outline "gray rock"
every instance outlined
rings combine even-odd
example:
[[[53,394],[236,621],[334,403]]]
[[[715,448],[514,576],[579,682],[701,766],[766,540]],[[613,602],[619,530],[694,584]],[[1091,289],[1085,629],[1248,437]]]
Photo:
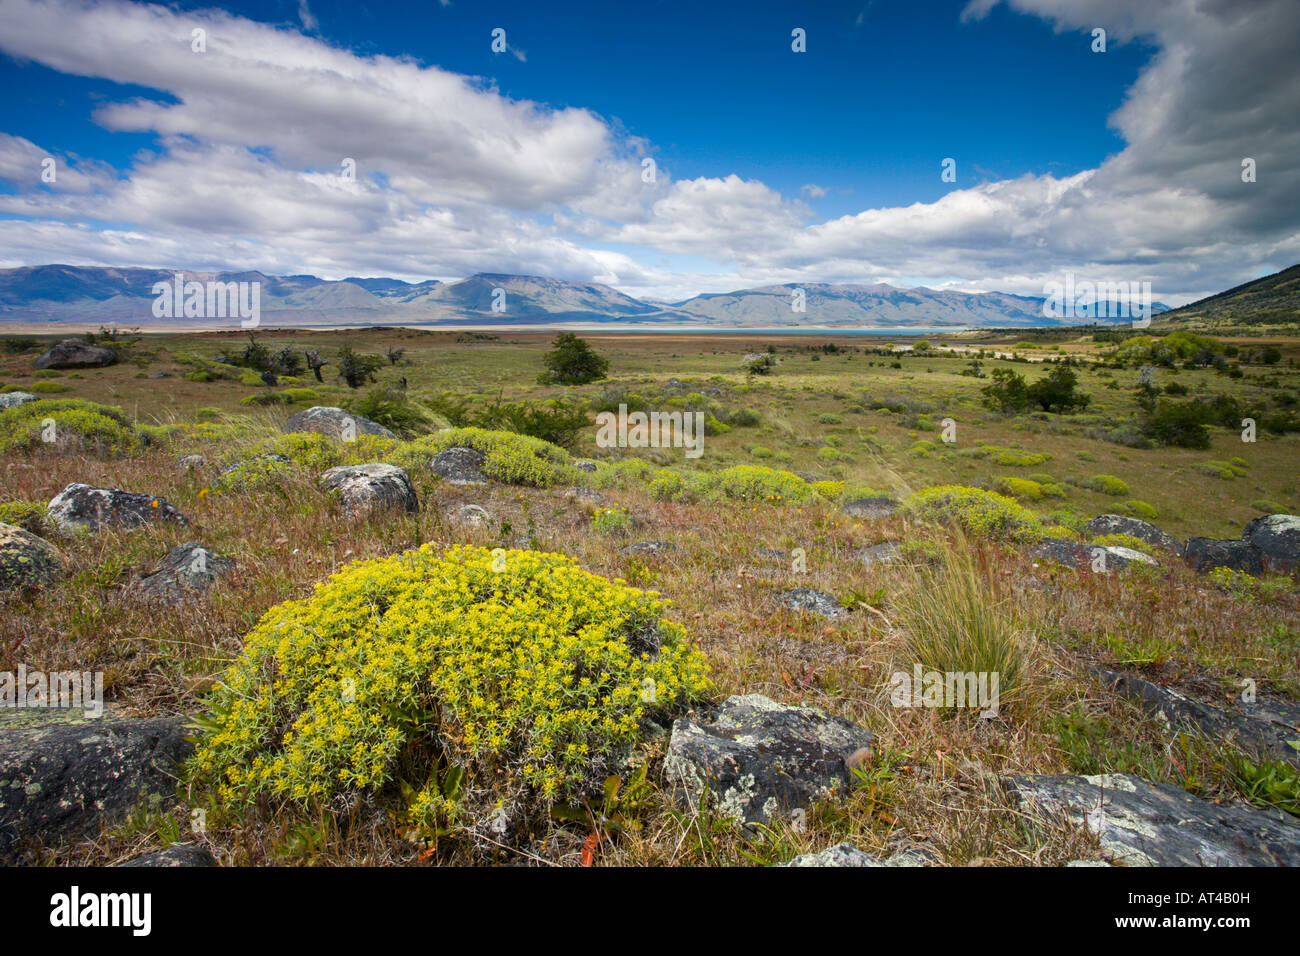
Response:
[[[598,463],[594,461],[586,459],[578,459],[573,461],[573,466],[582,471],[589,473],[594,473],[598,467]]]
[[[636,555],[658,555],[677,551],[676,545],[667,541],[646,541],[637,543],[621,549],[620,554],[625,556]]]
[[[847,842],[843,842],[824,850],[809,854],[803,854],[777,866],[786,867],[866,868],[892,867],[915,867],[924,866],[927,861],[924,855],[917,853],[899,853],[882,860],[867,853]]]
[[[828,619],[837,619],[844,616],[848,613],[833,596],[805,586],[784,592],[780,595],[781,601],[784,606],[800,612],[813,613]]]
[[[431,470],[437,475],[452,484],[462,485],[487,483],[488,479],[483,469],[486,457],[484,453],[475,449],[464,447],[452,447],[440,452],[432,459]]]
[[[1184,560],[1197,572],[1206,572],[1218,567],[1224,567],[1254,575],[1262,574],[1264,569],[1263,554],[1258,547],[1247,541],[1237,540],[1222,540],[1194,537],[1189,540],[1184,551]]]
[[[398,437],[387,428],[362,416],[351,413],[341,408],[328,406],[314,406],[289,417],[284,427],[286,432],[305,432],[322,434],[336,441],[350,441],[361,435],[368,435],[391,439]]]
[[[62,530],[100,530],[108,527],[133,528],[153,521],[170,521],[188,525],[188,518],[163,498],[115,489],[98,488],[79,483],[71,483],[48,503],[48,519]]]
[[[1104,573],[1122,569],[1135,563],[1158,567],[1160,563],[1150,556],[1138,551],[1120,546],[1086,545],[1054,538],[1046,538],[1028,551],[1028,556],[1036,560],[1052,561],[1067,567]]]
[[[158,868],[206,868],[217,867],[218,863],[207,849],[195,846],[174,845],[167,848],[142,855],[118,866],[125,867]]]
[[[1290,573],[1300,567],[1300,516],[1285,514],[1275,514],[1253,519],[1244,527],[1243,540],[1261,552],[1263,569],[1269,572]]]
[[[810,806],[815,800],[847,790],[851,776],[847,761],[858,751],[871,746],[874,736],[851,722],[813,708],[782,705],[760,695],[730,696],[713,718],[701,723],[685,718],[674,721],[664,765],[665,775],[681,800],[696,808],[706,788],[715,797],[721,813],[749,824],[788,819],[794,810]]]
[[[1103,514],[1090,521],[1086,527],[1088,532],[1093,536],[1121,534],[1137,538],[1151,545],[1180,553],[1184,548],[1176,539],[1149,523],[1132,517],[1113,514]]]
[[[780,549],[766,548],[755,548],[753,554],[757,557],[783,562],[788,559],[789,555],[786,551]]]
[[[851,501],[843,505],[841,510],[848,516],[876,520],[890,517],[897,513],[899,506],[898,501],[886,496],[874,496]]]
[[[204,456],[196,454],[190,454],[182,457],[177,463],[177,468],[182,471],[187,471],[206,466],[206,460]]]
[[[902,556],[899,542],[882,542],[868,547],[857,552],[857,558],[864,567],[869,567],[879,564],[888,564],[896,562]]]
[[[487,510],[477,504],[465,504],[456,509],[452,514],[452,518],[455,522],[473,527],[480,527],[491,521],[491,515]]]
[[[21,863],[25,849],[36,841],[50,846],[99,834],[101,827],[118,821],[148,798],[167,798],[175,793],[177,765],[192,752],[184,717],[135,720],[96,720],[52,722],[6,729],[0,739],[0,864]]]
[[[1213,803],[1169,785],[1149,782],[1124,773],[1081,776],[1063,774],[1050,776],[1021,776],[1008,779],[1008,784],[1021,804],[1084,826],[1099,839],[1103,854],[1112,862],[1128,866],[1300,866],[1300,825],[1284,819],[1284,814]]]
[[[17,526],[0,523],[0,591],[47,587],[58,581],[65,572],[65,564],[62,556],[57,549],[39,537]]]
[[[565,499],[594,504],[603,504],[606,500],[604,495],[594,489],[582,487],[575,487],[567,490],[564,494]]]
[[[161,371],[150,373],[147,376],[148,379],[167,379],[172,377],[171,372]]]
[[[18,407],[27,403],[38,400],[37,396],[31,393],[19,391],[12,392],[0,392],[0,410],[11,408]]]
[[[322,487],[339,494],[344,515],[350,518],[359,518],[387,512],[416,513],[419,509],[417,496],[407,473],[398,466],[380,463],[339,466],[328,470],[320,477]]]
[[[1133,675],[1094,667],[1092,671],[1104,682],[1126,696],[1137,701],[1171,727],[1196,727],[1213,739],[1232,741],[1238,746],[1274,759],[1283,759],[1300,766],[1300,706],[1257,699],[1252,704],[1235,699],[1231,710],[1198,701],[1167,687],[1155,684]]]
[[[188,542],[171,549],[156,571],[140,580],[139,589],[146,598],[174,606],[205,592],[234,569],[232,560],[218,556],[197,542]]]
[[[37,370],[50,368],[59,369],[92,368],[104,367],[116,363],[117,354],[111,349],[92,345],[78,339],[65,339],[40,356],[34,361],[33,366]]]

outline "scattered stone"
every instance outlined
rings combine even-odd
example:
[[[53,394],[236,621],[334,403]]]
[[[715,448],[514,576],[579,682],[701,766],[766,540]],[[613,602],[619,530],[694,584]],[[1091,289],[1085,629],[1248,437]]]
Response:
[[[369,419],[337,407],[325,406],[314,406],[289,417],[284,427],[286,432],[309,432],[322,434],[336,441],[349,442],[362,435],[368,435],[391,439],[396,439],[396,435],[385,427]]]
[[[753,552],[755,556],[782,562],[788,559],[789,555],[786,551],[780,549],[766,548],[756,548]]]
[[[188,542],[171,549],[155,572],[142,578],[139,584],[140,591],[147,598],[174,606],[205,592],[214,584],[233,570],[234,564],[231,560],[218,556],[197,542]]]
[[[874,736],[851,722],[813,708],[783,705],[760,695],[730,696],[712,719],[700,723],[683,717],[674,722],[664,763],[665,775],[687,806],[697,806],[706,787],[717,799],[720,812],[748,823],[767,823],[789,817],[794,810],[810,806],[817,799],[847,790],[851,775],[845,761],[858,750],[872,745]]]
[[[918,867],[926,865],[928,861],[924,855],[918,852],[906,852],[894,854],[883,861],[865,852],[848,842],[843,842],[824,850],[808,854],[803,854],[776,866],[787,867],[818,867],[839,868],[876,867]]]
[[[17,407],[30,402],[38,400],[36,395],[30,393],[19,391],[0,393],[0,410]]]
[[[864,568],[879,564],[889,564],[901,559],[901,548],[899,542],[883,542],[868,547],[857,552],[857,556]]]
[[[196,454],[188,454],[177,461],[177,468],[182,471],[188,471],[206,466],[206,457]]]
[[[575,487],[567,490],[563,496],[568,500],[573,500],[586,503],[595,504],[603,504],[606,500],[605,496],[598,491],[589,488],[581,487]]]
[[[111,349],[93,345],[77,339],[67,339],[60,342],[36,359],[32,366],[38,370],[50,368],[59,369],[94,368],[104,367],[116,363],[117,354]]]
[[[1184,560],[1196,571],[1205,572],[1218,567],[1224,567],[1254,575],[1263,574],[1263,555],[1259,548],[1247,541],[1239,540],[1220,540],[1193,537],[1189,540],[1184,551]]]
[[[1062,774],[1049,776],[1018,776],[1007,781],[1020,802],[1085,826],[1099,838],[1103,853],[1109,861],[1128,866],[1300,866],[1300,825],[1283,819],[1284,814],[1210,802],[1168,784],[1152,783],[1124,773],[1081,776]]]
[[[432,459],[431,468],[434,473],[450,483],[457,485],[484,484],[489,480],[483,469],[486,457],[484,453],[475,449],[464,447],[452,447],[440,452]]]
[[[1230,740],[1246,749],[1259,752],[1272,759],[1283,759],[1300,766],[1300,706],[1256,699],[1252,704],[1234,698],[1231,710],[1197,701],[1170,688],[1152,683],[1134,675],[1097,668],[1090,668],[1101,680],[1162,718],[1167,726],[1194,726],[1213,739]]]
[[[851,517],[875,520],[891,517],[898,512],[899,505],[897,501],[887,496],[874,496],[854,500],[847,503],[842,506],[843,513]]]
[[[1263,569],[1269,572],[1290,573],[1300,567],[1300,516],[1285,514],[1274,514],[1254,519],[1245,526],[1242,539],[1261,552]]]
[[[172,521],[184,524],[189,523],[185,515],[160,497],[114,489],[97,488],[81,483],[71,483],[48,503],[48,519],[62,530],[100,530],[111,526],[130,529],[152,521]]]
[[[1137,538],[1151,545],[1171,551],[1181,552],[1184,548],[1175,538],[1149,523],[1132,517],[1113,514],[1103,514],[1090,521],[1086,527],[1088,532],[1093,536],[1121,534]]]
[[[414,513],[419,510],[417,496],[407,473],[398,466],[380,463],[333,467],[325,472],[320,479],[322,486],[339,494],[344,515],[350,518],[358,518],[391,511]]]
[[[452,518],[455,522],[473,527],[480,527],[490,522],[491,516],[487,510],[477,504],[465,504],[456,509],[453,513]]]
[[[634,555],[655,555],[677,551],[676,545],[667,541],[646,541],[637,543],[621,549],[620,553],[625,556]]]
[[[150,373],[147,376],[148,379],[167,379],[172,377],[171,372],[161,371]]]
[[[59,721],[6,729],[0,740],[0,864],[19,863],[26,847],[37,839],[48,845],[99,834],[101,827],[119,820],[148,798],[167,799],[175,792],[177,765],[192,752],[185,717],[144,719]]]
[[[48,587],[58,581],[64,574],[65,566],[63,558],[57,549],[39,537],[17,526],[0,523],[0,590]]]
[[[192,868],[215,867],[219,864],[207,849],[195,846],[173,845],[165,849],[145,854],[118,865],[124,867],[169,868]]]
[[[783,606],[802,612],[813,613],[828,619],[836,619],[844,616],[848,613],[833,596],[804,586],[787,591],[780,595]]]
[[[586,459],[573,460],[573,466],[582,471],[589,473],[594,473],[598,467],[598,463],[594,461]]]

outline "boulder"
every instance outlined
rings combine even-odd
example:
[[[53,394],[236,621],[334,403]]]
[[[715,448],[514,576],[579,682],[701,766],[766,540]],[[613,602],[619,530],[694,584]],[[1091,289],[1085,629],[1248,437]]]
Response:
[[[164,849],[142,855],[119,865],[123,867],[162,868],[207,868],[219,866],[217,862],[207,849],[201,847],[184,845],[174,845]]]
[[[862,518],[876,520],[890,517],[897,513],[899,506],[898,502],[892,498],[884,496],[874,496],[854,500],[847,503],[842,506],[843,513],[851,517]]]
[[[864,567],[869,567],[876,565],[893,563],[901,558],[901,550],[899,542],[882,542],[868,547],[857,552],[857,558]]]
[[[60,721],[4,729],[0,736],[0,864],[22,863],[25,847],[36,841],[50,846],[78,838],[98,836],[102,827],[119,821],[147,799],[168,799],[175,793],[177,765],[193,751],[184,717],[143,719]]]
[[[839,619],[848,613],[833,596],[805,586],[784,592],[780,596],[782,605],[796,611],[815,614],[828,619]]]
[[[216,555],[197,542],[188,542],[171,549],[156,571],[142,578],[139,584],[140,591],[145,597],[173,606],[205,592],[214,584],[233,570],[234,563],[230,560]]]
[[[1087,545],[1055,538],[1047,538],[1035,545],[1028,553],[1032,559],[1050,561],[1075,569],[1095,571],[1102,573],[1119,570],[1135,563],[1159,567],[1159,562],[1145,553],[1121,546]]]
[[[188,471],[203,467],[207,464],[204,456],[197,454],[189,454],[184,456],[177,461],[177,468],[181,471]]]
[[[594,473],[598,467],[598,463],[594,461],[586,459],[577,459],[572,463],[575,468],[588,473]]]
[[[77,339],[67,339],[60,342],[36,359],[32,365],[37,370],[50,368],[57,369],[98,368],[113,364],[117,359],[116,353],[110,349],[93,345]]]
[[[1184,553],[1184,560],[1197,572],[1206,572],[1218,567],[1224,567],[1254,575],[1263,574],[1263,552],[1250,542],[1241,540],[1219,540],[1195,537],[1188,540]]]
[[[1098,837],[1104,857],[1125,866],[1300,866],[1300,825],[1281,813],[1210,802],[1168,784],[1152,783],[1128,774],[1074,775],[1062,774],[1047,776],[1017,776],[1006,781],[1020,804],[1083,826]]]
[[[452,447],[440,452],[432,458],[431,469],[434,473],[450,483],[459,485],[487,483],[488,479],[483,469],[486,457],[484,453],[475,449],[464,447]]]
[[[419,510],[417,496],[407,473],[398,466],[380,463],[332,467],[322,475],[320,480],[323,487],[339,494],[345,516],[356,518],[392,511],[414,513]]]
[[[30,588],[42,588],[50,586],[63,576],[65,569],[63,557],[52,545],[35,535],[17,526],[0,523],[0,591]]]
[[[721,812],[749,824],[789,819],[794,810],[806,808],[822,797],[846,790],[851,780],[849,760],[872,745],[873,735],[851,722],[813,708],[783,705],[760,695],[731,696],[712,717],[698,722],[683,717],[674,722],[664,763],[665,775],[679,798],[691,807],[697,807],[706,788],[714,797]]]
[[[1142,705],[1171,728],[1194,727],[1215,740],[1229,740],[1238,746],[1273,759],[1286,760],[1300,766],[1300,706],[1257,699],[1250,704],[1235,698],[1230,708],[1220,707],[1193,699],[1171,688],[1152,683],[1134,675],[1093,667],[1092,671],[1105,683]]]
[[[1300,516],[1285,514],[1273,514],[1254,519],[1247,524],[1243,532],[1243,540],[1260,552],[1263,569],[1270,572],[1293,573],[1300,565]]]
[[[1151,545],[1168,550],[1182,552],[1182,546],[1176,539],[1149,523],[1132,517],[1113,514],[1103,514],[1090,521],[1086,527],[1088,532],[1093,536],[1120,534],[1135,537]]]
[[[928,860],[920,852],[905,852],[895,854],[883,860],[872,856],[846,841],[824,850],[813,853],[800,855],[784,863],[775,864],[782,867],[868,868],[885,867],[915,867],[924,866]]]
[[[288,417],[284,429],[287,433],[298,432],[318,433],[337,441],[349,442],[362,435],[368,435],[391,439],[398,437],[387,428],[371,420],[338,407],[314,406]]]
[[[37,396],[27,392],[16,391],[12,392],[0,392],[0,410],[18,407],[27,403],[38,400]]]
[[[149,522],[166,520],[188,525],[188,518],[163,498],[115,489],[98,488],[79,483],[71,483],[48,503],[48,519],[62,530],[99,530],[109,527],[133,528]]]
[[[465,504],[456,509],[452,514],[452,518],[455,522],[473,527],[478,527],[488,523],[492,517],[487,510],[476,504]]]

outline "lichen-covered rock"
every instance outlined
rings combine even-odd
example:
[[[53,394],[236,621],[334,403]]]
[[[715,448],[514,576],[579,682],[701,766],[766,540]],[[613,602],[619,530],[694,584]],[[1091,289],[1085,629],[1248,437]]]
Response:
[[[793,811],[810,806],[816,799],[846,790],[852,775],[847,761],[860,751],[871,747],[873,735],[849,721],[812,708],[783,705],[757,694],[730,697],[713,717],[700,721],[683,718],[674,722],[664,763],[665,774],[680,798],[695,807],[706,789],[712,794],[721,812],[749,824],[788,819]]]
[[[177,469],[181,471],[189,471],[194,469],[201,468],[206,465],[206,458],[198,454],[189,454],[184,456],[177,461]]]
[[[301,432],[322,434],[335,441],[350,442],[362,435],[368,435],[391,439],[398,437],[392,431],[369,419],[337,407],[325,406],[314,406],[289,417],[284,427],[287,433]]]
[[[1218,567],[1224,567],[1254,575],[1263,574],[1263,554],[1254,544],[1241,540],[1222,540],[1194,537],[1189,540],[1184,551],[1184,560],[1196,571],[1205,572]]]
[[[927,859],[923,854],[912,852],[897,853],[883,860],[866,853],[850,843],[843,842],[824,850],[813,853],[800,855],[784,863],[776,864],[782,867],[867,868],[890,867],[916,867],[925,866]]]
[[[124,867],[157,868],[209,868],[218,866],[217,861],[207,849],[198,846],[174,845],[164,849],[142,855],[118,866]]]
[[[168,521],[188,524],[188,518],[164,499],[156,496],[114,489],[98,488],[80,483],[71,483],[48,503],[48,519],[62,530],[99,530],[110,527],[133,528],[149,522]]]
[[[1300,706],[1258,699],[1250,703],[1235,699],[1230,708],[1219,707],[1193,699],[1171,688],[1158,685],[1133,675],[1093,667],[1093,672],[1104,682],[1139,703],[1174,729],[1190,726],[1197,728],[1213,739],[1230,741],[1245,749],[1258,752],[1270,758],[1286,760],[1300,766]]]
[[[1092,536],[1113,535],[1126,535],[1137,538],[1156,547],[1178,552],[1182,552],[1182,546],[1175,538],[1149,523],[1129,516],[1110,514],[1103,514],[1091,520],[1085,528]]]
[[[572,463],[575,468],[588,473],[594,473],[598,467],[598,463],[588,459],[577,459]]]
[[[61,578],[65,570],[64,560],[58,550],[42,539],[21,528],[0,522],[0,591],[47,587]]]
[[[57,369],[95,368],[108,366],[117,361],[117,355],[113,350],[93,345],[77,339],[65,339],[34,360],[33,367],[38,370],[50,368]]]
[[[489,522],[491,517],[489,512],[481,506],[474,504],[465,504],[456,509],[452,514],[452,518],[455,522],[472,527],[479,527]]]
[[[485,454],[477,449],[458,446],[446,449],[434,456],[431,463],[431,470],[447,482],[458,485],[487,483],[488,479],[484,470]]]
[[[1084,826],[1099,838],[1103,854],[1114,863],[1132,866],[1300,866],[1300,824],[1290,822],[1281,811],[1272,812],[1210,802],[1168,784],[1152,783],[1124,773],[1081,776],[1064,774],[1048,776],[1018,776],[1007,782],[1021,804]]]
[[[647,541],[636,543],[621,549],[620,554],[625,556],[640,555],[656,555],[674,552],[678,549],[674,543],[666,541]]]
[[[887,518],[897,513],[900,504],[892,498],[885,496],[874,496],[853,500],[843,505],[841,509],[847,516],[875,520]]]
[[[81,837],[98,835],[102,826],[113,824],[149,798],[166,798],[175,792],[177,766],[192,750],[184,717],[143,719],[62,721],[17,727],[4,727],[0,733],[0,864],[21,863],[25,850],[36,841],[51,846]]]
[[[833,596],[811,588],[801,587],[787,591],[780,595],[782,605],[796,611],[815,614],[828,619],[837,619],[844,616],[848,613]]]
[[[1254,519],[1247,524],[1243,532],[1243,540],[1261,552],[1261,561],[1265,571],[1290,573],[1300,567],[1300,516],[1285,514],[1274,514]]]
[[[857,558],[865,568],[877,565],[895,563],[901,556],[901,549],[899,543],[890,541],[872,545],[857,552]]]
[[[37,400],[37,396],[28,392],[18,391],[13,392],[0,392],[0,410],[18,407],[27,403]]]
[[[233,570],[234,563],[230,560],[216,555],[197,542],[188,542],[171,549],[156,571],[142,578],[139,584],[140,591],[145,597],[171,605],[177,605],[189,598],[205,593],[214,584]]]
[[[345,517],[360,518],[388,512],[414,513],[420,510],[416,493],[407,473],[399,467],[389,464],[371,463],[369,464],[339,466],[328,470],[320,477],[321,485],[328,490],[338,492]]]
[[[1122,546],[1085,545],[1055,538],[1046,538],[1028,551],[1029,557],[1036,560],[1051,561],[1073,569],[1089,570],[1098,573],[1110,573],[1135,563],[1158,567],[1160,563],[1147,554]]]

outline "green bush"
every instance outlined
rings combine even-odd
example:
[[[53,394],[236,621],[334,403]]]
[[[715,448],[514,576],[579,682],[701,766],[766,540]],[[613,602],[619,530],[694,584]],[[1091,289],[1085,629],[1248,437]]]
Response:
[[[592,517],[590,527],[593,532],[601,534],[623,534],[632,528],[632,518],[624,508],[599,508]]]
[[[1011,477],[1000,477],[996,479],[995,488],[999,492],[1022,501],[1032,501],[1041,500],[1045,494],[1043,485],[1034,480]]]
[[[914,494],[904,502],[904,510],[923,520],[939,520],[954,521],[970,533],[981,536],[1005,537],[1021,541],[1034,541],[1043,537],[1042,522],[1037,515],[1014,500],[998,493],[972,487],[949,485],[926,489]]]
[[[428,430],[430,418],[422,409],[408,401],[401,391],[383,387],[368,390],[363,396],[346,400],[342,407],[349,412],[371,420],[387,428],[402,437],[410,437]]]
[[[1130,494],[1129,486],[1122,480],[1114,475],[1094,475],[1086,481],[1085,486],[1091,490],[1114,497],[1118,497]]]
[[[803,503],[814,499],[815,493],[810,485],[797,475],[787,471],[752,465],[738,465],[716,472],[707,473],[702,479],[703,490],[716,498],[741,501],[765,501],[775,503]]]
[[[484,472],[488,477],[504,483],[544,488],[564,484],[583,484],[586,476],[572,465],[569,454],[562,448],[538,439],[510,432],[471,428],[446,429],[399,446],[381,460],[405,468],[408,472],[427,470],[433,457],[440,452],[453,447],[470,447],[485,454]]]
[[[1159,512],[1155,507],[1144,501],[1140,500],[1129,500],[1123,504],[1122,510],[1126,513],[1140,519],[1147,521],[1151,521],[1156,520],[1159,516]]]
[[[0,410],[0,453],[35,447],[44,443],[43,438],[48,437],[61,448],[71,445],[88,452],[117,455],[133,450],[141,444],[141,437],[119,408],[73,399],[42,399],[13,408]],[[43,424],[52,419],[52,430]]]
[[[13,501],[0,503],[0,523],[21,527],[33,534],[40,535],[46,531],[47,505],[42,502]]]

